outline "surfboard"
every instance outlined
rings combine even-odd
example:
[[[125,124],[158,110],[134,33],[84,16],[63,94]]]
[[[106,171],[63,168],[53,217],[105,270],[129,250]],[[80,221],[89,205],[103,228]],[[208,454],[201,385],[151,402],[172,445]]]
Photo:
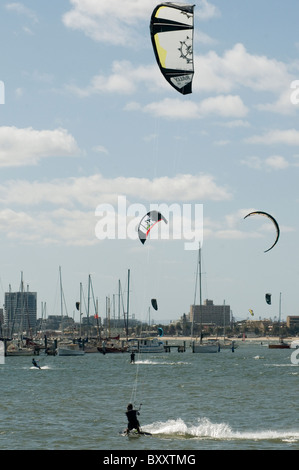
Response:
[[[143,431],[140,433],[139,433],[135,430],[133,430],[128,433],[125,432],[127,431],[120,432],[121,435],[126,437],[133,438],[144,436],[152,436],[152,434],[148,432]]]

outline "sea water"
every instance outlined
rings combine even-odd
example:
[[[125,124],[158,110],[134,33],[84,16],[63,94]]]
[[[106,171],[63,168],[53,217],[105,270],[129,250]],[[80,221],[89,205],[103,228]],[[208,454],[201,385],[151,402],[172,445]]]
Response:
[[[299,399],[299,366],[291,362],[291,350],[270,349],[262,344],[241,343],[233,353],[230,349],[211,354],[193,354],[190,348],[181,353],[173,349],[170,353],[136,355],[136,364],[130,364],[130,354],[108,354],[92,353],[74,357],[40,356],[39,363],[43,369],[32,368],[31,357],[5,357],[5,363],[0,365],[0,384],[1,388],[0,411],[0,450],[23,450],[168,450],[184,451],[213,450],[244,450],[248,449],[267,450],[299,450]],[[153,434],[149,437],[130,438],[120,435],[126,426],[125,412],[128,403],[134,399],[136,406],[141,406],[139,419],[143,430]]]

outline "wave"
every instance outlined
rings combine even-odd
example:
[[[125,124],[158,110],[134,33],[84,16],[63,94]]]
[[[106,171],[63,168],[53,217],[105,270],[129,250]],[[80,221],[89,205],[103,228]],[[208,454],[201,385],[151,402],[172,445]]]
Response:
[[[149,425],[144,426],[144,430],[154,435],[167,438],[181,438],[225,440],[276,440],[292,442],[299,441],[299,430],[273,430],[269,429],[263,430],[241,431],[234,431],[228,423],[213,423],[207,418],[199,418],[196,424],[186,423],[181,419],[173,420],[169,420],[165,422],[155,422]]]
[[[162,361],[146,359],[147,360],[135,360],[135,364],[139,364],[154,365],[185,365],[190,364],[190,363],[182,361],[175,362],[173,361]]]
[[[34,369],[38,370],[43,369],[50,369],[50,367],[46,365],[42,366],[40,366],[40,369],[34,366],[31,366],[30,369],[34,370]]]

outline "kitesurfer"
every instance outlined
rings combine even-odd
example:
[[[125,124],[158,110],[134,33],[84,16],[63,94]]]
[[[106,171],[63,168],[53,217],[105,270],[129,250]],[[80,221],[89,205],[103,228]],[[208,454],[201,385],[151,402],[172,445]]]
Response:
[[[142,434],[141,430],[140,429],[140,425],[137,416],[138,415],[140,414],[138,410],[134,410],[132,404],[128,404],[126,414],[128,421],[128,425],[126,430],[126,434],[129,434],[130,431],[134,429],[136,429],[138,434]]]
[[[39,368],[40,370],[40,367],[37,362],[36,362],[34,358],[33,357],[32,362],[33,366]]]
[[[133,351],[131,354],[131,363],[135,363],[135,354]]]

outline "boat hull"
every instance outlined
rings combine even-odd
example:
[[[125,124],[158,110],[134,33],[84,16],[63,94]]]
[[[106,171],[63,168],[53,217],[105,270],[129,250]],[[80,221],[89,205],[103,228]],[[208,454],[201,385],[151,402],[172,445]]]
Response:
[[[128,352],[145,353],[149,353],[153,354],[160,353],[164,353],[165,349],[163,341],[159,340],[155,338],[151,339],[152,338],[141,338],[143,339],[139,339],[129,340],[129,345]]]
[[[97,351],[103,354],[110,353],[123,353],[127,351],[127,349],[125,348],[119,347],[121,348],[113,347],[97,347]]]
[[[6,351],[6,356],[11,356],[9,357],[16,356],[34,356],[34,350],[26,349],[19,349],[14,350],[10,350]]]
[[[59,347],[57,350],[58,355],[61,356],[81,356],[85,354],[86,353],[82,350],[78,349],[72,349],[65,347]]]
[[[195,353],[215,353],[219,352],[219,346],[216,344],[193,344],[192,348],[192,352]]]

